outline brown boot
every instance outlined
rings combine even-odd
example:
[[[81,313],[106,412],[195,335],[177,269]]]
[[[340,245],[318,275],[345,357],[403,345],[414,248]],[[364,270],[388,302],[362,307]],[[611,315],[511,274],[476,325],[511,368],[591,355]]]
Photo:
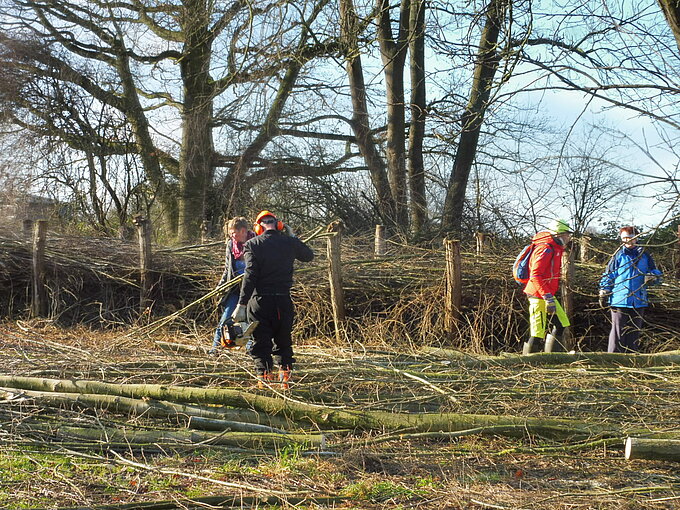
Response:
[[[283,390],[289,390],[290,388],[291,373],[291,369],[285,369],[281,368],[279,371],[279,376],[280,388]]]

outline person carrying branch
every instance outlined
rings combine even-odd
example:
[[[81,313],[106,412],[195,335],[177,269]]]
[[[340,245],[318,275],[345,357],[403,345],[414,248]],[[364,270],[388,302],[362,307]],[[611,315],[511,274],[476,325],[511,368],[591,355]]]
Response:
[[[223,273],[217,287],[231,280],[244,272],[245,267],[244,252],[244,245],[248,239],[255,237],[255,233],[249,230],[249,221],[244,217],[234,217],[225,224],[224,228],[226,239],[225,265]],[[224,308],[213,338],[213,343],[211,348],[209,354],[213,355],[217,353],[219,348],[222,344],[222,340],[224,336],[224,326],[233,313],[238,303],[239,293],[239,287],[237,286],[230,289],[222,299],[220,306]]]
[[[530,332],[529,339],[523,344],[523,354],[537,352],[543,349],[547,352],[552,352],[555,348],[563,350],[561,340],[564,330],[570,323],[566,314],[556,297],[561,275],[562,254],[572,235],[572,228],[563,220],[558,219],[554,221],[550,231],[537,232],[532,239],[533,248],[529,261],[529,279],[524,289],[529,301],[529,312]],[[546,337],[546,332],[549,322],[553,324],[553,329]]]
[[[291,333],[294,319],[294,307],[289,293],[293,283],[294,260],[309,262],[313,260],[314,253],[306,244],[292,234],[292,230],[269,211],[265,210],[258,214],[255,224],[255,232],[259,235],[246,242],[244,251],[245,271],[237,306],[232,316],[235,322],[258,321],[259,324],[253,333],[253,338],[246,347],[246,351],[254,361],[258,380],[258,386],[262,388],[274,381],[273,366],[278,365],[278,377],[282,389],[288,389],[294,361]]]
[[[611,308],[611,320],[612,324],[609,336],[608,352],[639,352],[640,348],[639,338],[644,320],[644,315],[649,303],[648,296],[648,286],[661,283],[662,272],[658,269],[651,255],[637,244],[638,230],[632,226],[624,226],[618,231],[622,244],[611,258],[600,282],[600,304],[604,307],[607,303]]]

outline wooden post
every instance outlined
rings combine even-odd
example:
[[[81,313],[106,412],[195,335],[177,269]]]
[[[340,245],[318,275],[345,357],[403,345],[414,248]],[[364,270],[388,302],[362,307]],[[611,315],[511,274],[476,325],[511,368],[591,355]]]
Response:
[[[137,228],[139,244],[140,266],[140,314],[144,314],[149,306],[150,292],[152,284],[151,277],[152,256],[151,251],[151,229],[149,220],[140,215],[136,215],[133,219],[133,222]]]
[[[48,310],[48,301],[45,283],[45,250],[48,221],[44,220],[38,220],[35,225],[33,239],[32,274],[31,317],[46,317]]]
[[[491,234],[480,232],[476,232],[476,254],[479,255],[483,254],[488,246],[490,246],[491,238]]]
[[[460,241],[456,240],[444,239],[443,243],[445,248],[446,271],[445,280],[446,281],[444,311],[445,309],[445,327],[447,332],[451,333],[455,330],[456,324],[460,316],[460,310],[462,299],[462,281],[461,268]]]
[[[383,256],[386,254],[386,250],[385,229],[384,225],[376,225],[375,232],[375,256]]]
[[[676,258],[675,266],[676,278],[680,278],[680,225],[678,225],[678,229],[677,234],[678,240]]]
[[[590,255],[589,253],[590,243],[591,238],[587,235],[583,235],[579,240],[580,254],[580,258],[579,256],[581,262],[587,262]]]
[[[561,303],[567,316],[571,322],[574,310],[572,285],[575,265],[575,251],[571,242],[565,249],[562,258],[562,266]],[[572,344],[572,328],[570,327],[565,329],[562,340],[563,345],[569,350],[571,350]]]
[[[33,220],[29,219],[24,219],[22,225],[22,230],[24,239],[27,241],[31,240],[34,234],[34,224]]]
[[[342,285],[341,246],[341,237],[344,226],[341,220],[336,220],[329,225],[328,232],[333,232],[336,234],[327,238],[327,256],[329,264],[329,276],[331,300],[333,312],[335,328],[335,335],[338,342],[342,342],[342,325],[345,319],[345,315],[344,294]]]
[[[201,231],[201,243],[204,244],[208,243],[210,239],[211,226],[211,222],[207,220],[203,220],[200,227]]]

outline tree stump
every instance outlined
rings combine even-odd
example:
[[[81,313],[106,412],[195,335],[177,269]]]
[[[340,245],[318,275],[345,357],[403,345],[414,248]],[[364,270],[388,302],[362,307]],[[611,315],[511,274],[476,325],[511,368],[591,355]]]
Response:
[[[475,236],[476,238],[476,255],[481,255],[489,250],[487,249],[490,248],[493,235],[489,233],[477,232]]]
[[[590,256],[590,243],[591,237],[584,235],[579,239],[579,246],[580,250],[579,257],[581,262],[587,262]]]

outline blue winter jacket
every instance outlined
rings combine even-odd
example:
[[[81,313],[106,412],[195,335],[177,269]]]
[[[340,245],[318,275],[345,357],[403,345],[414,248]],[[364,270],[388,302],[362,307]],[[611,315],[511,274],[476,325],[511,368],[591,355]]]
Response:
[[[612,307],[639,308],[648,306],[648,295],[647,288],[649,284],[655,285],[661,283],[661,271],[657,269],[652,257],[639,246],[631,248],[622,247],[612,256],[600,282],[600,288],[610,292],[609,303]],[[658,277],[646,285],[644,283],[645,275],[653,275]]]

